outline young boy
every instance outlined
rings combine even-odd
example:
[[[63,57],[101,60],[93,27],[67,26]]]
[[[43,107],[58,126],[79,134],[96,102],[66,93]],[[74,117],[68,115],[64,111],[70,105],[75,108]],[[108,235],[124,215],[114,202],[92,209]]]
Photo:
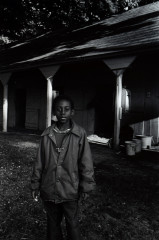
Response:
[[[66,96],[57,96],[53,103],[53,110],[58,122],[54,123],[43,132],[38,152],[37,159],[35,163],[31,181],[32,195],[35,200],[38,198],[38,194],[40,191],[40,196],[44,202],[44,204],[47,214],[47,240],[62,240],[61,223],[64,215],[66,222],[67,236],[69,240],[81,240],[81,238],[77,214],[78,208],[78,201],[81,197],[84,201],[87,197],[87,194],[92,191],[95,187],[93,164],[89,145],[86,134],[84,129],[75,123],[72,119],[74,112],[74,105],[71,99]]]

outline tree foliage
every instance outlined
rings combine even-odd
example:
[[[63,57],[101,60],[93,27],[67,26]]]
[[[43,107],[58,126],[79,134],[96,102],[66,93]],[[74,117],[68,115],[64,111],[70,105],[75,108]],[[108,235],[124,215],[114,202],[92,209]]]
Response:
[[[0,5],[0,35],[7,37],[12,40],[22,40],[45,33],[45,32],[57,30],[65,28],[73,29],[98,21],[102,20],[111,16],[111,15],[120,13],[142,5],[158,1],[159,0],[66,0],[68,1],[60,0],[40,0],[1,0]]]

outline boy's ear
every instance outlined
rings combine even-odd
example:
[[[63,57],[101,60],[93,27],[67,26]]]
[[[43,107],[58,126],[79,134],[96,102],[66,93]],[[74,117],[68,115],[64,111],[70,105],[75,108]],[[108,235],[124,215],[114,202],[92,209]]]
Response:
[[[71,111],[71,116],[73,116],[75,112],[75,110],[73,108]]]

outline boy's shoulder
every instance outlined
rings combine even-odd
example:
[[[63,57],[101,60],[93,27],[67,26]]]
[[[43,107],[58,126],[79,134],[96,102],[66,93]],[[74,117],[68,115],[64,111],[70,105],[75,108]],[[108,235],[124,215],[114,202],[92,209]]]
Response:
[[[85,129],[81,126],[74,122],[73,123],[72,133],[74,133],[80,136],[83,135],[87,134],[86,133]]]
[[[54,126],[49,126],[49,127],[45,129],[41,135],[42,136],[49,135],[53,127]]]

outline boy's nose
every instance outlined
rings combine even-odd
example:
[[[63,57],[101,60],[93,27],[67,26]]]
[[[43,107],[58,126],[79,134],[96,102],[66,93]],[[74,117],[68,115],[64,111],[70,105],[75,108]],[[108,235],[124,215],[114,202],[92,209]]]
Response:
[[[65,114],[65,109],[61,109],[61,113],[62,115]]]

